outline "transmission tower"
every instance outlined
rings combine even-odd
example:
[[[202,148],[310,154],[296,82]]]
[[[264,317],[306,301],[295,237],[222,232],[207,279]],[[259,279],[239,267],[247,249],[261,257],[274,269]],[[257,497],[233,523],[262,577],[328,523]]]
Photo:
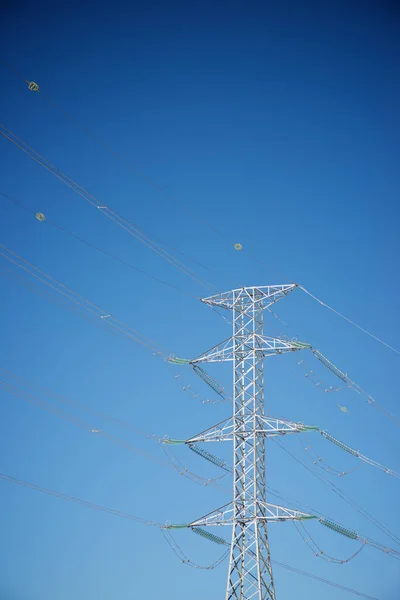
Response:
[[[299,432],[311,429],[303,425],[264,416],[264,357],[310,348],[308,344],[265,336],[263,330],[263,311],[296,288],[295,284],[285,285],[241,288],[203,299],[204,303],[213,307],[226,309],[233,312],[233,332],[232,337],[193,360],[190,364],[197,365],[207,362],[233,361],[233,417],[185,441],[190,445],[207,442],[233,441],[234,454],[233,471],[233,502],[191,523],[189,527],[232,525],[232,530],[229,569],[226,593],[226,600],[276,600],[267,527],[268,522],[307,519],[310,515],[267,503],[266,497],[265,443],[267,437]]]

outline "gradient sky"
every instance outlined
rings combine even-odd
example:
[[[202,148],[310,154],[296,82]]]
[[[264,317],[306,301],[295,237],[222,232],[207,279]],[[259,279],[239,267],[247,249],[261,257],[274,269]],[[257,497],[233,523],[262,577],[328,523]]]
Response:
[[[394,2],[201,2],[116,2],[103,7],[96,3],[3,2],[0,17],[0,56],[27,80],[39,83],[41,93],[33,94],[15,72],[0,63],[2,123],[92,194],[163,242],[212,270],[178,257],[221,290],[240,285],[264,285],[295,281],[395,347],[400,348],[398,311],[399,201],[400,14]],[[211,293],[117,227],[4,138],[0,138],[1,192],[14,198],[28,210],[1,196],[0,243],[177,355],[192,358],[230,335],[229,325],[195,298]],[[227,562],[212,572],[182,566],[157,530],[0,481],[0,600],[88,600],[225,597]],[[128,422],[150,434],[187,438],[230,415],[230,404],[203,404],[181,389],[189,384],[209,398],[213,393],[191,374],[178,378],[144,348],[114,336],[26,289],[3,274],[14,266],[1,257],[0,367]],[[189,522],[230,501],[230,479],[222,480],[223,489],[199,485],[160,465],[99,438],[0,389],[0,472],[67,494],[156,521]],[[399,470],[399,438],[393,424],[349,389],[324,394],[319,388],[340,383],[307,353],[305,364],[297,365],[298,356],[283,356],[266,361],[266,413],[317,425],[384,465]],[[266,334],[298,336],[318,348],[387,408],[397,413],[399,356],[343,321],[298,290],[273,308],[280,320],[266,314]],[[368,547],[351,562],[339,565],[316,558],[290,523],[269,527],[272,558],[384,600],[397,600],[400,589],[398,561]],[[305,445],[312,443],[317,455],[340,471],[352,471],[359,463],[315,434],[284,440],[286,448],[394,532],[398,532],[399,481],[365,464],[341,479],[315,467]],[[282,493],[285,506],[309,506],[379,542],[398,549],[394,542],[274,444],[267,444],[268,484]],[[351,595],[275,566],[277,598],[337,600]],[[359,545],[312,523],[308,530],[326,554],[343,559],[352,555]],[[208,565],[220,556],[220,548],[184,530],[175,538],[193,561]],[[153,441],[74,410],[74,414],[163,459],[163,450]],[[175,453],[188,469],[214,479],[221,473],[182,447]],[[179,289],[172,289],[77,241],[53,223]],[[48,98],[120,154],[119,161],[50,103]],[[229,389],[231,377],[228,365],[216,365],[209,371]],[[309,369],[325,382],[319,387],[310,383]],[[136,172],[143,173],[168,193],[158,191]],[[211,450],[230,460],[230,448]],[[35,220],[35,212],[44,212],[46,222]],[[234,250],[239,242],[248,253]]]

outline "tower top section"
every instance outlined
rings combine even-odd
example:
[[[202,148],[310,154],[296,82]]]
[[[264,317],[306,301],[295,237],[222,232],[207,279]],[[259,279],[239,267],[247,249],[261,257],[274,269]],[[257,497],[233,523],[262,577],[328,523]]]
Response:
[[[238,309],[242,310],[252,305],[256,304],[260,305],[263,309],[267,308],[285,296],[296,288],[298,284],[287,284],[283,285],[262,286],[258,287],[244,287],[225,292],[202,299],[203,303],[216,307],[224,308],[230,310]]]

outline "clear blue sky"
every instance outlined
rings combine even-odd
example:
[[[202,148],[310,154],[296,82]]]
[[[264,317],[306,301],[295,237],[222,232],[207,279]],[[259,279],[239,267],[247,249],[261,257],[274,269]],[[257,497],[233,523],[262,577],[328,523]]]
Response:
[[[222,290],[233,285],[263,285],[296,281],[390,343],[399,348],[398,294],[399,200],[400,13],[395,2],[201,2],[116,2],[102,6],[98,3],[3,3],[0,21],[0,55],[28,80],[36,81],[42,91],[195,214],[195,218],[128,169],[1,64],[1,122],[95,196],[164,241],[213,269],[212,273],[193,266]],[[194,357],[230,335],[228,325],[202,303],[129,269],[50,226],[51,221],[154,275],[200,296],[204,290],[106,219],[19,150],[1,138],[1,190],[28,206],[33,214],[1,197],[0,242],[82,295],[103,307],[179,356]],[[0,481],[0,600],[89,600],[224,597],[227,563],[209,573],[180,565],[158,531]],[[1,276],[0,367],[160,435],[188,437],[230,415],[230,405],[205,406],[182,391],[161,360],[58,307]],[[160,466],[94,436],[0,390],[0,472],[156,521],[188,522],[229,501],[229,491],[199,486]],[[288,356],[266,362],[266,413],[318,425],[384,464],[400,471],[397,428],[348,389],[325,395],[304,376],[304,367]],[[297,291],[274,308],[287,327],[267,314],[265,333],[298,336],[318,347],[387,408],[398,413],[399,357]],[[315,558],[289,523],[270,527],[272,558],[386,600],[397,600],[400,590],[398,562],[368,547],[349,564],[337,565]],[[393,542],[274,445],[268,445],[268,481],[274,488],[381,542],[394,547]],[[365,465],[340,480],[317,469],[376,518],[398,534],[399,481]],[[334,600],[353,596],[275,567],[277,598]],[[345,559],[359,546],[314,524],[309,530],[326,553]],[[316,435],[301,438],[338,470],[352,470],[358,463]],[[176,538],[194,561],[206,564],[219,556],[219,548],[185,531]],[[163,458],[159,445],[102,422],[94,423]],[[184,448],[175,451],[186,466],[209,478],[220,474]],[[307,453],[296,440],[287,439],[284,445],[313,468]],[[209,370],[226,386],[230,385],[229,367],[222,365]],[[337,383],[308,356],[309,365],[331,385]],[[237,242],[264,261],[264,266],[232,247]],[[210,221],[226,238],[213,234],[201,221]],[[40,210],[49,220],[41,224],[33,216]],[[189,382],[208,394],[201,381]],[[1,257],[1,269],[12,266]]]

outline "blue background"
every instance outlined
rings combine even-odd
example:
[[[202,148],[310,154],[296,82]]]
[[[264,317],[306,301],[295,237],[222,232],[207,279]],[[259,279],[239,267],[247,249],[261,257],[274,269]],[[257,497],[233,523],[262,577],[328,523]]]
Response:
[[[160,239],[212,269],[211,273],[179,257],[220,289],[296,281],[395,347],[399,347],[398,291],[399,87],[399,13],[395,2],[302,2],[132,3],[116,1],[103,7],[96,3],[3,3],[0,30],[1,56],[29,81],[38,82],[40,94],[30,93],[24,81],[4,65],[0,65],[2,123],[100,200]],[[1,191],[23,203],[32,213],[1,196],[1,243],[177,355],[192,358],[230,335],[229,325],[193,298],[132,270],[55,228],[54,223],[195,297],[211,294],[105,218],[2,137],[1,142]],[[182,566],[156,530],[2,482],[0,498],[0,596],[2,600],[110,599],[224,596],[227,564],[206,572]],[[175,378],[157,356],[90,324],[2,276],[0,322],[0,366],[151,433],[186,438],[230,415],[230,404],[203,404],[181,389],[188,383],[210,398],[213,393],[190,373]],[[0,390],[1,472],[71,495],[157,521],[188,522],[229,501],[230,478],[222,480],[223,489],[199,485],[155,463],[106,441]],[[266,361],[266,413],[320,426],[384,465],[400,470],[396,427],[350,390],[325,394],[304,375],[310,368],[330,386],[339,383],[309,355],[301,366],[297,354]],[[281,321],[266,313],[266,334],[298,337],[312,343],[390,410],[397,412],[399,356],[349,325],[298,290],[273,307]],[[269,527],[272,558],[386,600],[399,598],[400,585],[398,562],[368,546],[354,561],[340,566],[315,558],[290,523]],[[293,498],[392,548],[395,543],[272,443],[267,445],[268,482],[287,499],[281,503],[294,507]],[[398,481],[365,465],[341,479],[318,470],[297,440],[287,438],[284,445],[313,470],[327,478],[394,532],[398,531]],[[348,594],[275,567],[277,597],[337,599]],[[218,547],[184,530],[175,537],[193,561],[210,564],[221,554]],[[352,470],[358,463],[314,433],[300,439],[339,470]],[[312,523],[308,528],[325,552],[345,559],[359,545]],[[75,411],[75,415],[165,459],[158,443]],[[205,477],[217,478],[222,473],[182,447],[174,452],[185,465]],[[45,99],[50,98],[122,156],[119,161]],[[229,365],[217,365],[209,370],[229,390],[231,378]],[[122,164],[127,161],[167,191],[167,196]],[[214,452],[230,460],[229,447]],[[41,224],[34,216],[39,210],[47,217]],[[2,269],[14,267],[0,256]],[[242,243],[244,252],[235,251],[234,243]],[[220,236],[203,223],[212,223]]]

